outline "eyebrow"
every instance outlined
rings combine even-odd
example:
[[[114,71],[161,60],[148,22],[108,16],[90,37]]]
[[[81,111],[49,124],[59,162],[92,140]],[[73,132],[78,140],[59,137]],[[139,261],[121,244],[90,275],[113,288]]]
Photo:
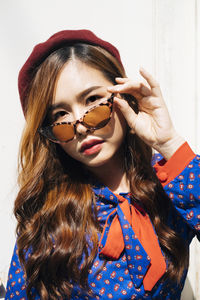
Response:
[[[101,88],[103,87],[101,86],[93,86],[85,90],[78,94],[78,98],[82,99],[83,98],[88,95],[88,94],[94,90]]]
[[[81,92],[77,95],[77,98],[81,100],[85,97],[91,92],[98,89],[104,87],[102,86],[93,86],[91,87],[90,87]],[[52,104],[50,108],[51,112],[52,111],[57,108],[62,107],[67,107],[68,105],[63,101],[59,102],[55,104]]]

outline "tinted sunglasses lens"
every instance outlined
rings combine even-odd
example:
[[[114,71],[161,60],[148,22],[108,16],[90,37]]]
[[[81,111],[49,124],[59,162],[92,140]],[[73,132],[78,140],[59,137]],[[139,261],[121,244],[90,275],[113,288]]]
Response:
[[[54,135],[55,139],[61,142],[65,142],[72,139],[74,136],[74,129],[73,125],[67,124],[58,124],[60,125],[53,126],[52,129],[53,137]]]
[[[111,111],[110,107],[107,105],[102,105],[95,108],[84,116],[83,121],[84,123],[92,128],[101,128],[105,126],[107,124],[110,119]]]

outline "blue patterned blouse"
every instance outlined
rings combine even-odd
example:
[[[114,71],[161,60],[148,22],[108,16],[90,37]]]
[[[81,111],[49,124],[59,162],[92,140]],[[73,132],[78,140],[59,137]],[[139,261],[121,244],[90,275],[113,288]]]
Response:
[[[180,299],[181,293],[187,273],[186,269],[179,285],[162,279],[158,280],[150,291],[145,290],[143,280],[151,262],[149,257],[120,208],[118,198],[106,187],[94,187],[98,212],[98,220],[103,227],[107,221],[107,226],[103,237],[101,237],[101,244],[92,267],[89,272],[88,281],[93,294],[89,296],[75,286],[72,293],[71,299],[114,299],[118,300],[123,299]],[[195,234],[200,241],[200,156],[195,156],[186,142],[184,145],[179,148],[169,161],[161,160],[161,155],[155,155],[154,160],[154,168],[166,192],[173,203],[175,210],[170,211],[169,226],[181,235],[188,247]],[[104,260],[101,255],[101,248],[105,245],[108,231],[112,221],[110,215],[114,209],[119,219],[124,239],[124,248],[118,259],[110,259],[99,273],[95,273],[100,267]],[[9,272],[7,285],[6,300],[10,299],[23,300],[27,299],[26,292],[26,282],[24,274],[19,262],[16,245],[12,259]],[[129,194],[122,193],[120,194],[130,202]],[[35,290],[35,300],[40,298]]]

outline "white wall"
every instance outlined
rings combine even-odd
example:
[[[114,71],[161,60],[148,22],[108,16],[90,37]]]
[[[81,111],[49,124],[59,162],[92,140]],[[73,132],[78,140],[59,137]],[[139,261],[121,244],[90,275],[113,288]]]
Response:
[[[19,101],[17,89],[17,76],[19,70],[35,44],[46,39],[55,32],[65,29],[77,29],[84,28],[93,30],[96,34],[117,46],[120,51],[124,64],[130,77],[138,79],[138,69],[141,65],[154,74],[160,83],[173,120],[177,129],[189,142],[195,151],[200,152],[200,61],[199,57],[200,41],[200,0],[194,0],[103,0],[99,1],[91,0],[75,0],[71,1],[63,0],[0,0],[0,36],[1,40],[0,59],[1,106],[0,113],[0,136],[1,140],[0,147],[1,184],[0,195],[0,234],[1,238],[0,261],[0,277],[6,277],[15,238],[15,221],[12,215],[13,204],[17,191],[16,179],[17,157],[18,148],[21,132],[24,124],[24,120]],[[194,242],[191,251],[191,265],[183,299],[188,300],[195,298],[200,300],[200,274],[196,271],[200,269],[200,247]]]

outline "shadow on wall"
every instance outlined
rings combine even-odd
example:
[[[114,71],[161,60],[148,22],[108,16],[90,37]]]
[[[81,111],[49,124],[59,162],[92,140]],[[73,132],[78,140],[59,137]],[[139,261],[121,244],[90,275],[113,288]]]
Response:
[[[194,294],[192,288],[192,287],[188,278],[186,278],[185,285],[181,296],[181,300],[196,300],[196,297],[195,299]]]
[[[0,283],[0,299],[4,299],[5,295],[5,289],[3,283]]]

